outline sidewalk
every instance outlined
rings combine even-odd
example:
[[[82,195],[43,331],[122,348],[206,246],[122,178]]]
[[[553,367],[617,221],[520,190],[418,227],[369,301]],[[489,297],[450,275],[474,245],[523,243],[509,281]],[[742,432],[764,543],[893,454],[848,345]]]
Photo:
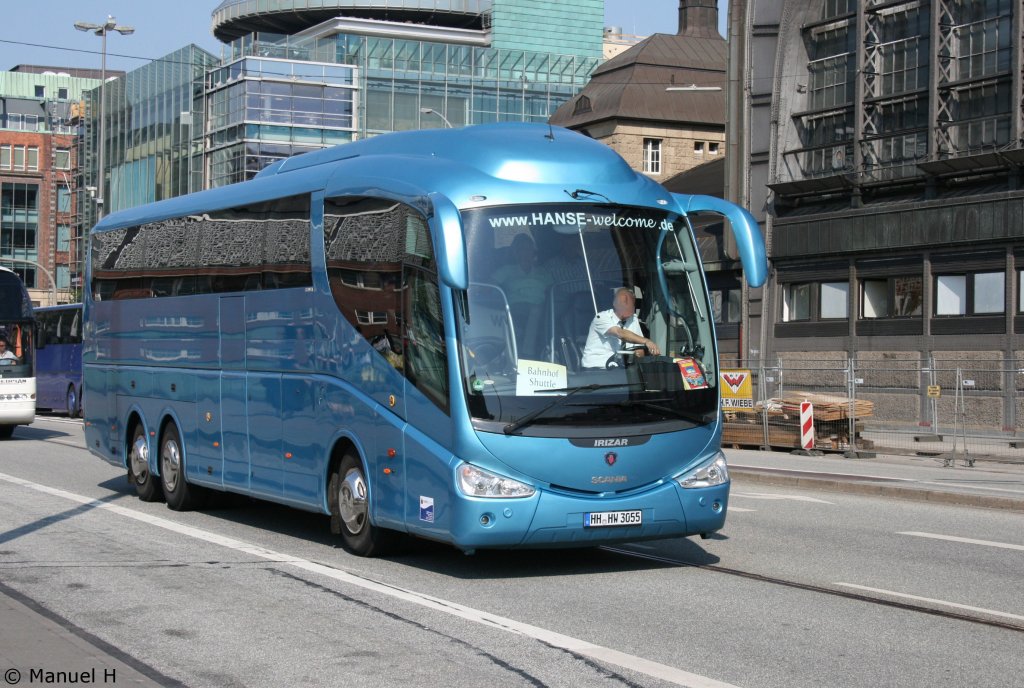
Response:
[[[178,682],[157,672],[105,642],[45,609],[32,600],[0,583],[0,664],[0,672],[3,676],[3,685],[65,685],[80,684],[154,687],[159,686],[181,686]]]
[[[839,454],[827,454],[823,456],[803,456],[786,453],[751,450],[724,449],[729,463],[730,474],[738,484],[759,483],[907,499],[921,501],[1011,510],[1024,512],[1024,463],[975,462],[974,467],[966,467],[960,459],[951,467],[943,467],[943,460],[933,457],[918,457],[883,455],[868,459],[851,459]]]

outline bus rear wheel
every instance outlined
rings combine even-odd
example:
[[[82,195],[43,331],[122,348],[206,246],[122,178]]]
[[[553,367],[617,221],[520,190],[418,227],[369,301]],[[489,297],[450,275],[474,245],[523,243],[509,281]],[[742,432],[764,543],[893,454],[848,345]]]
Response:
[[[149,502],[158,501],[162,496],[158,480],[151,472],[149,468],[149,448],[146,439],[144,426],[140,423],[135,426],[129,447],[128,466],[128,479],[135,489],[137,496],[143,501]]]
[[[161,483],[168,507],[177,511],[183,511],[201,508],[206,493],[202,488],[189,484],[185,477],[185,461],[179,432],[174,424],[170,423],[166,426],[161,440],[159,457],[160,463]]]
[[[347,551],[358,556],[371,557],[383,554],[392,547],[398,534],[393,531],[375,526],[370,521],[370,501],[368,487],[362,463],[356,455],[346,453],[332,472],[329,485],[329,503],[331,511],[331,528],[333,533],[340,534],[342,547]]]

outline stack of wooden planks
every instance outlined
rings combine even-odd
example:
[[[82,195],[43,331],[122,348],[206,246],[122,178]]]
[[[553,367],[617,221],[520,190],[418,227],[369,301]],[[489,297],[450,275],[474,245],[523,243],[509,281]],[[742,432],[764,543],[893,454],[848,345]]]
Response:
[[[769,417],[776,416],[792,417],[799,419],[801,402],[808,401],[813,405],[814,421],[830,421],[841,420],[849,418],[851,413],[851,402],[848,397],[835,395],[794,390],[786,392],[783,396],[771,399],[755,405],[758,412],[767,411]],[[865,400],[854,400],[852,405],[853,417],[857,418],[873,416],[873,402]]]

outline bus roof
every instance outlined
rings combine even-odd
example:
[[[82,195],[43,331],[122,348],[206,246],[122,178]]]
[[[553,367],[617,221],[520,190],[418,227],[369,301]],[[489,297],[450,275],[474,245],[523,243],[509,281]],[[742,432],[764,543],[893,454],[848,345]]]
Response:
[[[526,202],[565,202],[571,193],[584,189],[619,205],[673,204],[671,197],[661,186],[635,171],[612,149],[582,134],[545,124],[503,123],[452,129],[434,129],[391,133],[276,161],[251,180],[113,213],[102,220],[93,231],[136,225],[171,217],[216,210],[323,189],[328,195],[379,195],[406,200],[437,192],[448,197],[459,208]]]

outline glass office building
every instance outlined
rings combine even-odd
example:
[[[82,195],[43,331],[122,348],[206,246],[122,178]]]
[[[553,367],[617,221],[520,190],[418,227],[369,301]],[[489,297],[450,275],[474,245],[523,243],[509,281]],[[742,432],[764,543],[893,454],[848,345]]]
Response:
[[[83,158],[78,189],[81,195],[84,226],[89,227],[97,220],[97,207],[92,198],[104,198],[107,213],[203,189],[203,131],[205,116],[204,84],[207,72],[219,65],[219,59],[195,45],[188,45],[85,94],[86,114],[81,131]],[[105,101],[105,168],[101,184],[98,172],[99,100],[101,90]]]
[[[598,58],[469,45],[442,40],[451,31],[439,30],[438,41],[340,32],[330,21],[322,33],[297,37],[259,33],[240,38],[229,46],[229,63],[211,72],[206,82],[209,111],[207,146],[209,186],[218,186],[247,179],[274,160],[310,150],[391,131],[509,121],[546,121],[563,102],[583,87],[599,62]]]
[[[508,121],[545,121],[560,105],[581,89],[602,58],[603,0],[573,0],[556,4],[530,0],[225,0],[212,13],[212,32],[225,43],[221,59],[191,45],[106,84],[106,147],[102,194],[107,212],[247,179],[275,160],[368,136],[402,130]],[[90,93],[82,141],[86,155],[78,189],[99,188],[97,136],[99,88]],[[95,204],[87,203],[83,225],[91,225],[97,217]],[[550,52],[530,48],[545,45]]]

